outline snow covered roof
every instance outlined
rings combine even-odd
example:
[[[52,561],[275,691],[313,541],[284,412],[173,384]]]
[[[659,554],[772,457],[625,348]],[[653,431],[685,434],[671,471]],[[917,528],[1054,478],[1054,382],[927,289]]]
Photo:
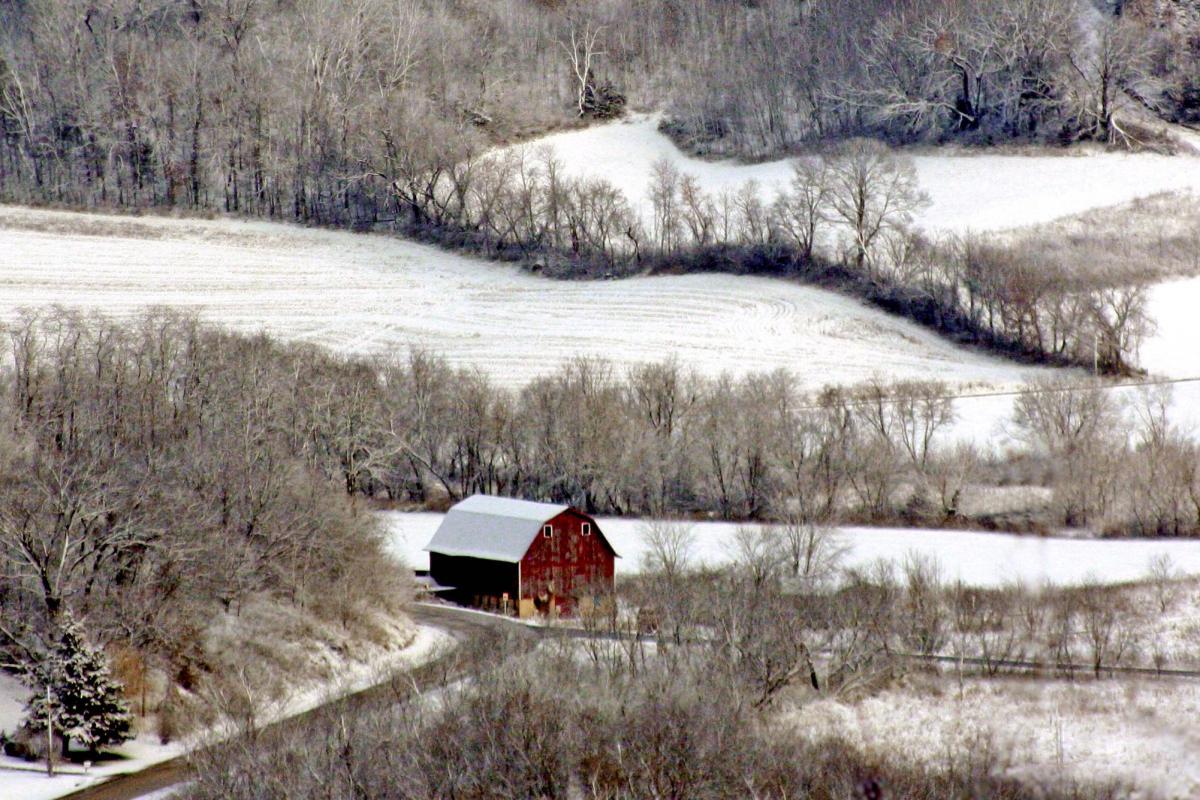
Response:
[[[483,495],[474,495],[458,503],[449,510],[425,550],[451,556],[466,556],[515,563],[521,560],[540,531],[543,523],[567,510],[570,506],[542,503]]]

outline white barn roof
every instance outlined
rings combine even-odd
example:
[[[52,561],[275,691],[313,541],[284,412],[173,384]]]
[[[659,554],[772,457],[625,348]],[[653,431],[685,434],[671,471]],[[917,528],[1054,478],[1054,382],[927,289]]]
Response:
[[[567,510],[569,506],[510,499],[485,495],[472,495],[450,508],[425,550],[451,556],[466,556],[513,563],[520,562],[541,530],[543,523]]]

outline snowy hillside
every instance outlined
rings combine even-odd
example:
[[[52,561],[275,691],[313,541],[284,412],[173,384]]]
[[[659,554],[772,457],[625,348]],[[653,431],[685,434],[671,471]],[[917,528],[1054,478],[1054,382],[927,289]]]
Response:
[[[1196,314],[1200,306],[1200,277],[1161,283],[1151,287],[1149,294],[1149,312],[1156,325],[1156,332],[1143,343],[1140,355],[1141,365],[1153,374],[1165,375],[1178,378],[1200,376],[1200,315]]]
[[[125,316],[156,304],[198,310],[208,319],[244,331],[265,330],[288,339],[327,345],[339,351],[378,355],[401,354],[412,344],[426,347],[461,366],[479,367],[503,385],[517,386],[579,355],[604,356],[620,367],[673,357],[706,374],[790,368],[811,386],[861,381],[881,372],[892,378],[936,377],[962,383],[1017,384],[1034,371],[960,348],[917,326],[828,291],[765,278],[710,274],[650,277],[600,282],[559,282],[536,277],[514,267],[474,260],[393,238],[320,231],[259,222],[134,219],[1,208],[0,213],[0,319],[12,319],[20,309],[61,305]]]
[[[1200,157],[1100,152],[1081,149],[1038,155],[997,155],[966,151],[943,150],[913,157],[921,189],[928,193],[931,203],[916,219],[917,225],[931,230],[993,230],[1028,225],[1169,190],[1200,189]],[[623,121],[552,135],[525,146],[550,146],[572,174],[606,178],[622,189],[631,201],[644,204],[653,162],[663,157],[672,160],[682,172],[695,176],[704,188],[713,193],[735,189],[750,179],[770,191],[790,179],[790,160],[748,165],[727,161],[705,161],[682,154],[668,138],[657,130],[657,116],[637,116]]]
[[[359,642],[348,655],[344,650],[331,665],[337,677],[322,681],[296,681],[291,694],[264,708],[264,721],[273,721],[295,716],[336,698],[378,684],[386,674],[427,663],[453,644],[451,635],[442,629],[419,625],[406,646],[391,650],[392,642],[380,642],[378,646]],[[58,764],[55,778],[46,778],[44,767],[0,755],[0,800],[53,800],[88,786],[93,786],[112,776],[135,772],[185,753],[188,748],[208,739],[219,740],[225,735],[219,727],[188,740],[163,744],[154,732],[143,731],[133,740],[111,750],[120,757],[87,770],[76,764]],[[27,690],[15,679],[0,671],[0,731],[13,732],[21,721]],[[318,645],[312,654],[314,659],[329,658],[329,653]],[[171,792],[153,794],[164,800]]]

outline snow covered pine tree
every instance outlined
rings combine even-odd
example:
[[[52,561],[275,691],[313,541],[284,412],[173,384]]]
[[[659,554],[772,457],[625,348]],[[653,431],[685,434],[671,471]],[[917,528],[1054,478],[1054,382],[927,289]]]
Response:
[[[131,737],[131,715],[123,698],[120,684],[113,680],[103,654],[85,643],[81,626],[68,611],[61,626],[58,642],[45,661],[30,667],[27,671],[26,680],[34,693],[26,708],[26,728],[33,734],[46,731],[48,713],[54,726],[54,732],[61,737],[63,758],[67,756],[72,741],[93,754],[103,746],[123,743]]]

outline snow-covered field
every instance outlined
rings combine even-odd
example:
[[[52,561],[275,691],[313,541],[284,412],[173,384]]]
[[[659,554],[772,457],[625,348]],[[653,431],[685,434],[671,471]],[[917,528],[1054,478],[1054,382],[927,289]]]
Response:
[[[1092,579],[1110,584],[1145,579],[1152,558],[1166,552],[1182,574],[1200,575],[1200,541],[1182,540],[1159,541],[1046,538],[996,533],[943,530],[863,528],[851,527],[837,529],[836,542],[845,551],[840,564],[847,568],[864,567],[880,559],[900,564],[912,554],[936,560],[946,581],[962,580],[969,585],[998,586],[1020,581],[1032,587],[1046,582],[1061,585],[1079,584]],[[415,569],[428,569],[428,554],[423,552],[442,518],[442,514],[426,513],[382,512],[394,553]],[[601,518],[597,522],[621,558],[616,563],[617,575],[634,573],[639,569],[648,550],[642,522],[633,519]],[[733,537],[737,524],[721,522],[692,523],[694,535],[693,556],[698,563],[717,565],[734,558]]]
[[[12,318],[18,308],[59,304],[127,315],[157,304],[197,310],[209,319],[245,331],[261,330],[350,352],[388,355],[418,344],[443,355],[457,365],[481,367],[503,385],[516,386],[578,355],[604,355],[620,367],[672,356],[706,374],[789,368],[810,386],[859,381],[880,373],[897,378],[936,377],[956,384],[1018,385],[1034,371],[952,346],[929,332],[831,292],[767,279],[725,275],[660,276],[608,282],[567,283],[542,280],[512,267],[487,263],[383,236],[361,236],[240,220],[201,221],[85,215],[0,207],[0,319]],[[945,151],[915,156],[920,182],[933,201],[917,221],[928,228],[1004,228],[1038,222],[1163,191],[1200,186],[1200,158],[1073,151],[1074,155],[990,155]],[[657,130],[654,117],[642,117],[543,138],[575,173],[605,175],[635,198],[643,198],[652,162],[668,156],[714,192],[754,178],[767,187],[788,178],[788,161],[750,165],[689,159]],[[1200,278],[1156,287],[1150,307],[1160,330],[1143,348],[1144,363],[1155,373],[1177,377],[1200,373],[1200,318],[1190,312],[1200,300]]]
[[[915,219],[918,225],[932,230],[994,230],[1033,224],[1103,206],[1114,205],[1162,191],[1200,189],[1200,158],[1190,155],[1170,156],[1105,152],[1078,148],[1041,155],[998,155],[946,149],[913,157],[920,187],[929,195],[930,205]],[[694,175],[710,193],[736,189],[748,180],[755,180],[769,193],[790,179],[791,160],[746,164],[729,161],[705,161],[684,154],[657,129],[659,117],[641,114],[622,121],[547,136],[525,147],[550,146],[571,174],[605,178],[623,190],[632,203],[644,204],[653,162],[666,157],[684,173]]]
[[[579,355],[605,356],[619,367],[676,356],[682,364],[707,374],[790,368],[812,387],[863,380],[880,373],[897,378],[937,377],[954,382],[1014,385],[1034,371],[960,348],[916,326],[829,291],[764,278],[723,275],[659,276],[600,282],[557,282],[536,277],[514,267],[473,260],[394,238],[322,231],[259,222],[134,219],[0,208],[0,320],[13,318],[18,309],[62,305],[127,316],[155,304],[197,310],[206,318],[243,331],[265,330],[289,339],[318,343],[345,352],[401,356],[412,344],[426,347],[459,365],[481,368],[501,384],[515,387]],[[87,226],[100,236],[66,232]],[[49,225],[54,231],[28,230]]]
[[[1175,156],[1105,152],[1087,148],[1039,155],[998,155],[946,149],[913,156],[920,186],[931,203],[916,216],[915,223],[924,229],[957,232],[999,230],[1036,224],[1169,191],[1200,191],[1200,157],[1190,154]],[[764,192],[773,192],[790,179],[791,160],[751,164],[702,160],[685,155],[657,129],[658,117],[645,115],[608,124],[549,136],[525,147],[550,146],[570,174],[608,178],[646,212],[648,183],[654,162],[665,157],[684,173],[695,176],[709,192],[735,190],[747,180],[756,180]],[[1175,378],[1200,376],[1200,320],[1200,278],[1158,284],[1150,292],[1149,313],[1159,329],[1143,344],[1141,364],[1153,374]]]
[[[45,776],[44,767],[0,755],[0,800],[51,800],[115,775],[137,771],[184,753],[188,744],[179,742],[163,745],[155,734],[147,732],[113,750],[121,759],[92,767],[85,773],[82,767],[75,765],[57,766],[58,774],[52,778]],[[417,666],[437,656],[450,644],[451,636],[443,630],[421,625],[409,644],[400,650],[381,651],[370,658],[344,661],[336,682],[298,686],[292,694],[276,706],[266,710],[263,721],[279,720],[302,713],[334,698],[363,689],[386,678],[393,671]],[[21,722],[28,690],[11,676],[0,672],[0,731],[13,732]],[[168,798],[172,792],[165,791],[159,797]]]
[[[1113,783],[1131,787],[1130,798],[1184,800],[1200,797],[1200,732],[1195,723],[1200,710],[1200,685],[1193,682],[1122,680],[1041,681],[1024,679],[966,679],[961,692],[953,679],[923,679],[858,701],[827,698],[804,705],[785,715],[789,725],[814,740],[833,735],[866,752],[905,767],[922,764],[940,768],[966,764],[986,750],[998,754],[1007,774],[1035,785],[1052,785],[1065,777],[1086,785]]]
[[[1177,378],[1200,376],[1200,313],[1200,278],[1188,278],[1160,283],[1150,287],[1148,307],[1150,317],[1155,321],[1156,331],[1143,343],[1140,353],[1140,364],[1151,373]]]

